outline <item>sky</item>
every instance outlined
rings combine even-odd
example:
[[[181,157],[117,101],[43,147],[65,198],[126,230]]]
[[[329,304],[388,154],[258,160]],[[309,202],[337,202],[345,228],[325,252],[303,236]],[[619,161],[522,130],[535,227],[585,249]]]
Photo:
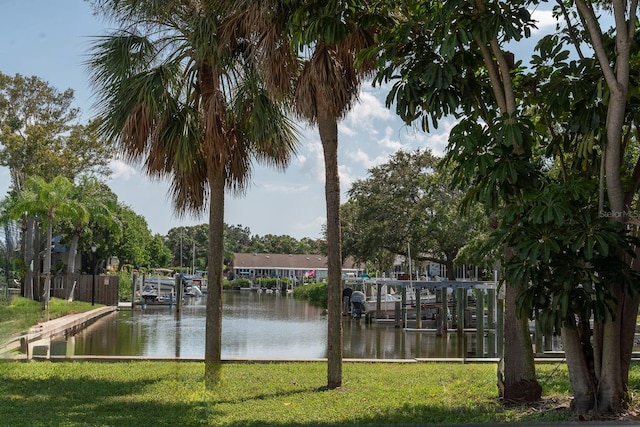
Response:
[[[87,121],[95,115],[93,108],[96,101],[91,89],[89,71],[84,65],[92,37],[103,35],[110,29],[110,24],[92,14],[89,4],[83,0],[0,0],[0,72],[9,75],[38,76],[60,91],[70,88],[75,91],[75,107],[82,109],[82,122]],[[249,228],[252,235],[288,235],[298,239],[305,237],[315,239],[322,238],[322,226],[326,222],[324,190],[324,163],[321,143],[316,129],[306,127],[301,122],[299,151],[284,173],[255,164],[251,184],[245,194],[239,197],[228,194],[225,203],[225,223]],[[354,181],[367,178],[367,170],[387,162],[395,152],[429,148],[436,154],[443,155],[449,132],[455,122],[446,119],[428,134],[406,125],[391,111],[385,107],[386,88],[365,83],[360,91],[359,102],[339,125],[339,151],[338,155],[342,201],[348,200],[346,194]],[[107,183],[120,201],[145,218],[152,233],[167,234],[170,228],[207,223],[209,217],[178,217],[174,215],[166,181],[151,180],[135,165],[116,159],[110,163],[112,174]],[[10,181],[8,169],[0,167],[0,198],[6,194]],[[550,16],[549,12],[538,12],[535,17],[540,20],[540,29],[549,28]]]

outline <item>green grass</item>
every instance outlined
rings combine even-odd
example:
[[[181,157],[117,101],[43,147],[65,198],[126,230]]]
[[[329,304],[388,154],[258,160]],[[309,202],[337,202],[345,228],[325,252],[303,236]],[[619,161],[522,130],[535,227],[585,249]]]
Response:
[[[47,318],[52,319],[64,316],[70,314],[84,312],[103,305],[92,306],[89,302],[69,301],[57,298],[52,298],[49,303],[49,313],[44,312],[43,303],[21,297],[14,297],[10,303],[4,302],[0,303],[0,346],[12,336],[25,332],[31,327]]]
[[[539,375],[547,401],[535,407],[504,407],[496,397],[494,364],[390,363],[345,363],[343,369],[343,387],[325,391],[322,386],[326,383],[326,364],[318,362],[300,363],[228,363],[223,366],[221,381],[215,391],[204,390],[204,363],[165,362],[92,363],[88,362],[30,362],[0,361],[0,426],[15,426],[306,426],[438,424],[548,422],[572,419],[565,405],[556,410],[557,402],[566,402],[570,392],[565,365],[539,365]],[[640,374],[634,369],[636,385]]]
[[[568,408],[571,391],[565,364],[541,364],[537,366],[538,379],[543,387],[544,401],[534,406],[505,406],[497,399],[496,368],[493,364],[395,363],[343,363],[343,387],[326,391],[326,363],[227,363],[223,366],[220,384],[212,391],[204,390],[204,364],[197,362],[134,362],[122,363],[60,362],[23,362],[0,359],[0,426],[252,426],[318,426],[391,425],[533,423],[573,420]],[[45,318],[39,303],[16,297],[11,305],[0,306],[0,331],[23,331]],[[50,317],[56,317],[96,308],[87,303],[74,303],[54,298],[50,305]],[[632,395],[637,395],[640,388],[640,364],[632,364],[628,385]],[[637,413],[640,405],[634,399],[632,410]]]

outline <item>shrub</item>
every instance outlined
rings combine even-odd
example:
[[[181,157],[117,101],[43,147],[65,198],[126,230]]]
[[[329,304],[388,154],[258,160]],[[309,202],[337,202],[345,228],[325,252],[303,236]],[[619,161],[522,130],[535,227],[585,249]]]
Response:
[[[321,283],[306,284],[295,288],[293,293],[294,297],[306,300],[313,305],[325,308],[327,307],[328,294],[326,281]]]
[[[223,289],[228,290],[239,290],[242,288],[247,288],[251,286],[251,282],[249,279],[243,278],[237,278],[239,279],[229,280],[224,280],[223,283]]]
[[[119,281],[118,300],[121,301],[132,301],[132,273],[125,269],[121,269],[113,274],[118,277]]]

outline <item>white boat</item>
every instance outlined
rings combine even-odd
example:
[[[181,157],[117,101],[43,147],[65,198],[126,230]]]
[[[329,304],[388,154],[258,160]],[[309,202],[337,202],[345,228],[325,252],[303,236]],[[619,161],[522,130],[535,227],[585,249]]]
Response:
[[[386,293],[381,295],[380,304],[380,311],[382,312],[391,313],[395,312],[396,307],[396,303],[402,305],[402,300],[400,296],[392,294]],[[377,308],[377,296],[373,296],[365,301],[365,307],[367,312],[376,312]]]
[[[153,269],[151,274],[145,277],[144,283],[145,287],[148,285],[155,287],[160,295],[174,292],[175,284],[175,279],[172,274],[174,270],[158,268],[157,269]]]
[[[199,297],[203,296],[203,294],[199,287],[194,285],[186,285],[184,289],[184,295],[186,296]]]
[[[149,284],[146,284],[140,295],[145,302],[147,302],[156,301],[158,298],[158,294],[157,289],[153,286]]]
[[[402,298],[401,294],[397,294],[392,288],[388,293],[386,285],[381,287],[380,310],[381,314],[386,316],[395,313],[397,303],[401,309],[402,307]],[[374,294],[365,301],[365,308],[367,312],[375,313],[377,310],[377,295]],[[415,306],[415,290],[412,288],[407,288],[406,299],[407,308]]]
[[[196,277],[191,279],[187,284],[196,287],[200,290],[202,294],[206,294],[208,290],[208,286],[207,279],[205,279],[200,277]]]

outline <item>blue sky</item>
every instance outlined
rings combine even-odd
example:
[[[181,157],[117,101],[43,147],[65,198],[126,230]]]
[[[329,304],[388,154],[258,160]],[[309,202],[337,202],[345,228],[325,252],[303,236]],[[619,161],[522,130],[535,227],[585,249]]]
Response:
[[[61,91],[71,87],[76,93],[76,106],[82,109],[84,119],[89,120],[94,113],[91,108],[95,100],[91,92],[88,70],[83,66],[91,36],[103,35],[110,27],[100,18],[93,16],[89,5],[84,0],[0,0],[0,72],[9,75],[36,75]],[[253,235],[286,234],[299,239],[303,237],[321,238],[321,226],[325,223],[324,177],[324,164],[321,144],[316,130],[302,127],[299,153],[285,172],[278,172],[256,165],[251,186],[243,197],[227,196],[225,208],[225,220],[227,224],[249,227]],[[385,88],[374,88],[369,84],[364,84],[360,96],[360,102],[339,125],[339,164],[343,202],[346,192],[355,180],[365,178],[369,168],[386,162],[395,151],[429,148],[435,153],[443,154],[452,121],[443,121],[438,129],[426,134],[407,126],[384,106]],[[206,223],[208,218],[177,218],[174,214],[167,193],[167,182],[150,180],[135,166],[116,159],[111,165],[113,172],[108,184],[121,201],[146,218],[152,233],[166,234],[171,227]],[[8,169],[0,167],[0,198],[5,194],[9,184]],[[541,29],[548,28],[550,14],[545,12],[535,15],[542,21]]]

